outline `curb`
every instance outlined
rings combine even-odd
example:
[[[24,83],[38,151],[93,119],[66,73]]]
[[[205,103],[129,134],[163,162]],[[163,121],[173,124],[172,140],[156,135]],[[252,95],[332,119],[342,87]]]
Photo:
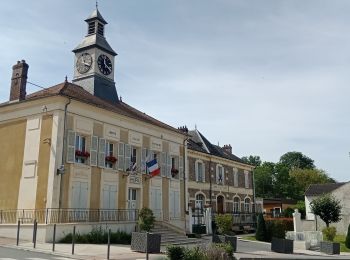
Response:
[[[256,241],[244,239],[241,238],[243,237],[237,237],[240,241],[247,242],[257,243],[264,244],[272,244],[268,242],[259,241]]]

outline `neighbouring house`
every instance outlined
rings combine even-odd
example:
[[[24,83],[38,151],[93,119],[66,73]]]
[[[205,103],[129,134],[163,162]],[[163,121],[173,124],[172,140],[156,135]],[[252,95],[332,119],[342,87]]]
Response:
[[[318,216],[317,219],[311,211],[310,205],[314,199],[318,198],[325,194],[330,194],[336,198],[336,199],[340,200],[342,207],[341,215],[342,219],[339,223],[331,224],[337,227],[337,231],[340,233],[346,234],[348,226],[350,222],[350,182],[343,182],[339,183],[317,184],[313,184],[309,186],[305,193],[306,220],[314,220],[317,226],[318,230],[322,229],[322,227],[326,225],[324,223]]]
[[[124,222],[121,226],[133,231],[137,218],[137,210],[143,207],[150,207],[156,215],[157,220],[178,228],[184,229],[185,210],[184,159],[186,151],[186,134],[130,106],[118,98],[114,77],[115,60],[116,53],[106,41],[104,28],[107,23],[97,9],[86,19],[87,27],[87,35],[74,50],[74,78],[72,83],[67,81],[31,94],[25,93],[28,74],[28,64],[23,60],[14,65],[11,83],[10,100],[0,105],[0,142],[2,146],[0,153],[0,199],[1,223],[14,223],[19,219],[28,223],[36,219],[41,223],[89,222]],[[145,162],[151,158],[156,158],[161,169],[160,175],[150,178]]]
[[[205,136],[196,129],[192,131],[188,131],[190,138],[188,141],[187,158],[188,176],[187,186],[188,192],[188,201],[191,208],[196,213],[202,212],[204,207],[211,207],[214,214],[229,213],[238,215],[243,213],[248,214],[255,212],[254,202],[253,181],[253,166],[245,163],[238,157],[232,153],[232,149],[231,145],[225,145],[222,147],[210,143]]]
[[[267,215],[271,216],[272,217],[280,217],[284,210],[285,210],[288,208],[293,208],[296,206],[297,202],[297,201],[292,199],[276,198],[264,198],[263,201],[263,212]]]

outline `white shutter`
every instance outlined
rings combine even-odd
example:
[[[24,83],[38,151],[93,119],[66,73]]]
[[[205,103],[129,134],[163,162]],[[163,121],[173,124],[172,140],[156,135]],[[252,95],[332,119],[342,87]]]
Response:
[[[199,172],[198,165],[199,164],[196,160],[195,165],[195,176],[197,183],[199,180],[199,174],[198,176]]]
[[[74,163],[75,161],[75,145],[76,133],[74,131],[68,130],[67,135],[67,163]]]
[[[102,168],[106,167],[105,166],[105,157],[106,143],[106,139],[101,138],[99,139],[99,143],[98,160],[98,166]]]
[[[167,161],[166,153],[161,153],[161,175],[162,177],[166,177],[167,175],[167,165],[166,161]]]
[[[98,137],[96,136],[91,136],[91,140],[90,157],[90,165],[93,166],[97,166],[97,161],[98,153],[97,155],[98,145]]]
[[[128,170],[126,169],[130,168],[131,164],[131,145],[127,144],[125,144],[125,148],[124,161],[125,159],[124,166],[124,170]]]
[[[120,170],[124,170],[124,143],[119,143],[118,148],[119,146],[118,153],[118,169]]]
[[[171,178],[171,165],[172,167],[171,163],[172,165],[171,158],[171,157],[168,153],[167,156],[167,177],[170,178]]]
[[[179,158],[179,176],[180,180],[183,180],[184,173],[183,170],[183,158],[181,155]]]

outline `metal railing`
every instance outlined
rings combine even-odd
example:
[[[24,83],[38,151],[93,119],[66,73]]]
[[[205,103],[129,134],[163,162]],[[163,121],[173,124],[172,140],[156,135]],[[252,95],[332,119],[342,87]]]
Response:
[[[68,223],[91,222],[136,222],[138,218],[138,209],[79,209],[67,208],[63,209],[53,208],[48,208],[46,209],[33,209],[11,210],[0,210],[0,224],[13,224],[19,221],[22,223],[34,223],[34,219],[39,223],[44,223],[48,224],[53,223]]]

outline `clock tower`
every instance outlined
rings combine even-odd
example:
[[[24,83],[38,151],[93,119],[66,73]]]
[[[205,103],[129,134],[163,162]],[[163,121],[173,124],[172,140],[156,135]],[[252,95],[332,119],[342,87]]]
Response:
[[[114,76],[114,61],[117,54],[110,46],[106,40],[104,35],[105,31],[104,28],[107,23],[96,7],[96,9],[85,21],[87,24],[88,29],[87,34],[83,40],[73,51],[75,54],[74,77],[73,82],[78,85],[82,86],[86,90],[92,94],[110,102],[118,102],[118,97],[115,85]]]

